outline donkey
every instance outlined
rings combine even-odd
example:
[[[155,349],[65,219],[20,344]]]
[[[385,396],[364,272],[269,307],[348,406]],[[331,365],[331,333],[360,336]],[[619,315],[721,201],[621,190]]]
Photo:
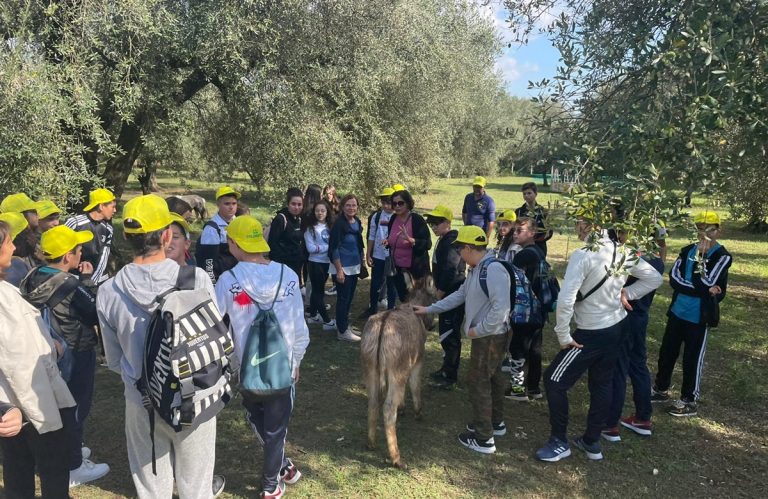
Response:
[[[421,376],[428,325],[432,322],[432,317],[425,316],[419,317],[412,311],[411,304],[427,306],[436,301],[436,293],[430,276],[414,285],[410,292],[408,303],[374,315],[369,318],[363,330],[361,345],[361,358],[368,395],[368,447],[372,449],[375,445],[378,411],[383,408],[384,425],[389,455],[392,465],[401,469],[407,468],[401,459],[397,441],[396,426],[398,410],[404,403],[406,381],[410,385],[416,417],[421,419]]]
[[[207,211],[207,207],[205,199],[201,196],[193,194],[187,195],[181,195],[177,197],[188,203],[191,207],[196,216],[200,220],[205,220],[208,215]]]

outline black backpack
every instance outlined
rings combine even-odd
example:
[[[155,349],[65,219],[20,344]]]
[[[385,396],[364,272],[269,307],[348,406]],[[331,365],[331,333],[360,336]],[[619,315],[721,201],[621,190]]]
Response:
[[[539,298],[544,312],[555,312],[560,289],[560,285],[558,280],[555,276],[550,265],[546,260],[543,251],[535,244],[530,246],[538,253],[540,258],[539,265],[533,279],[539,283]]]
[[[219,276],[236,265],[237,261],[234,256],[230,253],[228,243],[219,243],[217,258],[213,261],[213,270],[215,277]],[[196,264],[205,270],[205,256],[202,252],[202,245],[198,239],[195,248],[195,258]],[[221,229],[216,222],[210,220],[203,225],[203,230],[207,227],[213,228],[221,241]]]
[[[158,416],[177,432],[194,427],[216,416],[232,398],[232,385],[235,381],[239,363],[235,355],[232,336],[217,307],[205,289],[195,289],[195,266],[180,267],[178,278],[174,287],[157,296],[158,305],[148,324],[144,348],[142,375],[136,385],[142,395],[143,403],[149,413],[152,444],[153,473],[155,473],[154,416]]]

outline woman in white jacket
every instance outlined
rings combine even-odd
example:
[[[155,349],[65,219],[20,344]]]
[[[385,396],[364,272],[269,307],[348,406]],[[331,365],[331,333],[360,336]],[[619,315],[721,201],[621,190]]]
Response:
[[[14,249],[12,241],[15,236],[10,225],[0,220],[0,343],[0,402],[4,402],[0,426],[0,443],[3,455],[3,476],[6,498],[33,498],[35,494],[35,470],[40,475],[42,498],[68,498],[69,472],[67,461],[61,457],[68,451],[63,421],[71,416],[76,404],[58,369],[56,348],[46,326],[37,310],[23,299],[17,288],[4,281],[4,271],[9,267]]]

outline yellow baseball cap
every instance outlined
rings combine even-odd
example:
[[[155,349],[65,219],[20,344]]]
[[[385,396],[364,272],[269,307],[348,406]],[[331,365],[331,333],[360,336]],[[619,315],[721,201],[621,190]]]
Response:
[[[512,222],[516,222],[517,218],[515,211],[511,209],[500,211],[496,218],[497,222],[503,221]]]
[[[237,199],[241,198],[241,194],[229,186],[223,186],[218,189],[216,193],[216,200],[224,196],[233,196]]]
[[[186,238],[188,239],[190,238],[191,228],[188,222],[180,215],[174,212],[170,212],[171,217],[172,219],[172,223],[179,225],[182,229]]]
[[[92,232],[87,230],[81,231],[76,231],[64,225],[59,225],[48,230],[42,234],[40,243],[44,255],[46,259],[55,259],[64,255],[79,245],[83,244],[92,240],[94,236]]]
[[[705,211],[695,215],[694,220],[695,224],[720,225],[721,221],[719,215],[712,211]]]
[[[128,201],[123,208],[124,232],[128,234],[144,234],[156,231],[167,227],[174,221],[168,209],[166,201],[160,196],[153,194],[149,194],[136,197]]]
[[[485,178],[482,176],[476,176],[473,181],[472,185],[474,186],[478,186],[485,187],[487,182]]]
[[[3,199],[2,203],[0,203],[0,211],[4,213],[11,212],[15,212],[19,213],[36,210],[36,203],[24,193],[15,193],[9,195]]]
[[[378,195],[378,197],[388,197],[392,195],[395,192],[393,188],[389,187],[384,187]]]
[[[115,200],[115,195],[109,189],[103,188],[99,188],[94,190],[89,193],[89,203],[84,207],[83,212],[89,212],[96,208],[99,204],[109,203]]]
[[[453,215],[451,210],[447,207],[442,205],[437,205],[432,211],[426,214],[427,217],[434,218],[440,218],[449,220],[449,221],[453,219]]]
[[[396,192],[403,191],[407,190],[405,186],[401,184],[396,184],[392,186],[393,195]]]
[[[264,238],[262,225],[255,217],[248,215],[243,216],[237,217],[227,226],[227,236],[231,239],[244,251],[248,253],[265,253],[270,251],[270,247]]]
[[[26,218],[21,213],[15,212],[7,212],[0,214],[0,221],[6,222],[10,226],[11,234],[11,240],[15,239],[22,231],[28,227],[28,222]]]
[[[478,246],[486,246],[488,242],[486,234],[481,227],[473,225],[459,227],[457,237],[454,244],[459,243],[468,244]]]
[[[62,212],[58,207],[53,201],[49,200],[40,200],[35,203],[36,208],[39,218],[43,219],[55,214],[59,214]]]

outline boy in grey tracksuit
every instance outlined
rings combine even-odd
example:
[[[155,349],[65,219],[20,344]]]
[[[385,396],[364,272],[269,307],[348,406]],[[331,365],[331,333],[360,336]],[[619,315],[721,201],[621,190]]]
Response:
[[[467,426],[467,430],[459,435],[460,442],[470,449],[487,454],[495,452],[494,435],[503,435],[506,431],[503,418],[504,392],[508,378],[501,372],[501,364],[509,344],[511,334],[509,326],[511,276],[507,272],[503,265],[495,260],[492,254],[486,253],[487,237],[482,229],[476,226],[465,226],[460,228],[454,244],[460,245],[460,255],[470,268],[466,280],[457,290],[429,307],[413,307],[416,314],[441,313],[465,305],[464,334],[472,340],[468,384],[470,400],[473,407],[474,421]],[[488,293],[483,290],[480,283],[481,277],[486,281]]]

